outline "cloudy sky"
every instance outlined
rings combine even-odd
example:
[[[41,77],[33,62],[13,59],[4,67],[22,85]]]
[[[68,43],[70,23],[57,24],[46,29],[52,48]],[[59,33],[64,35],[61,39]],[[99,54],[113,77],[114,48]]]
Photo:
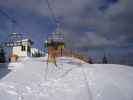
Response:
[[[60,22],[60,29],[65,36],[66,46],[71,49],[75,50],[75,51],[84,53],[90,56],[94,59],[100,61],[105,52],[107,56],[111,63],[129,64],[133,66],[133,11],[132,0],[49,0],[51,7],[52,8],[57,20]],[[43,47],[43,42],[47,37],[48,34],[56,30],[56,25],[51,17],[51,13],[48,7],[47,0],[0,0],[0,9],[1,10],[11,17],[9,18],[1,12],[0,13],[0,41],[5,41],[6,36],[11,33],[14,32],[24,33],[28,37],[32,38],[35,42],[35,47],[42,49]],[[10,19],[10,18],[16,20],[16,24],[13,24]]]

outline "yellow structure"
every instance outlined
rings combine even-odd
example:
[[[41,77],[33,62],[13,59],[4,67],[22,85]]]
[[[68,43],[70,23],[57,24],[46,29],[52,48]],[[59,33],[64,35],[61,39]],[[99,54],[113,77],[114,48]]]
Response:
[[[50,35],[52,36],[49,36],[47,41],[45,43],[45,47],[49,48],[48,49],[48,61],[53,62],[55,62],[56,58],[56,57],[61,56],[62,56],[63,50],[65,45],[64,40],[64,36],[63,38],[62,34],[58,33],[59,34],[55,33],[53,34]]]

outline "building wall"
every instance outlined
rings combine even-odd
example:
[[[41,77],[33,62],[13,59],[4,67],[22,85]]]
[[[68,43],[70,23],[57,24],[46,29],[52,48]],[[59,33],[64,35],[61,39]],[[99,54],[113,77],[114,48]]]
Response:
[[[15,46],[17,47],[13,47],[13,52],[11,53],[19,56],[22,57],[28,56],[27,48],[27,46],[25,51],[23,51],[21,50],[21,46]]]
[[[25,46],[25,50],[23,52],[22,50],[22,46],[17,46],[13,47],[12,55],[13,54],[18,55],[20,57],[24,57],[31,56],[31,54],[32,53],[28,52],[28,45],[31,49],[31,45],[28,41],[28,39],[24,39],[26,40],[22,40],[22,45]]]

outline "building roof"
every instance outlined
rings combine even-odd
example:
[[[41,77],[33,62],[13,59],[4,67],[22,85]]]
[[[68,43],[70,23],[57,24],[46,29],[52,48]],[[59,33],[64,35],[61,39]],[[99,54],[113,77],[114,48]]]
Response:
[[[64,42],[64,35],[60,33],[57,34],[57,33],[53,34],[50,34],[48,37],[48,42],[52,41],[55,42]]]

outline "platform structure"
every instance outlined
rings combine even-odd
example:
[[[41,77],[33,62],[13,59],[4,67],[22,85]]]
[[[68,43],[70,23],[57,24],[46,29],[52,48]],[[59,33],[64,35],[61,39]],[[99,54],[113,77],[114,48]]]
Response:
[[[63,51],[65,46],[64,37],[64,35],[58,32],[57,34],[57,32],[49,35],[47,40],[45,42],[45,47],[48,48],[48,61],[55,61],[56,57],[62,56],[63,55]]]
[[[11,33],[8,37],[4,44],[5,47],[10,47],[21,46],[22,45],[22,41],[24,38],[23,34],[13,33]]]

